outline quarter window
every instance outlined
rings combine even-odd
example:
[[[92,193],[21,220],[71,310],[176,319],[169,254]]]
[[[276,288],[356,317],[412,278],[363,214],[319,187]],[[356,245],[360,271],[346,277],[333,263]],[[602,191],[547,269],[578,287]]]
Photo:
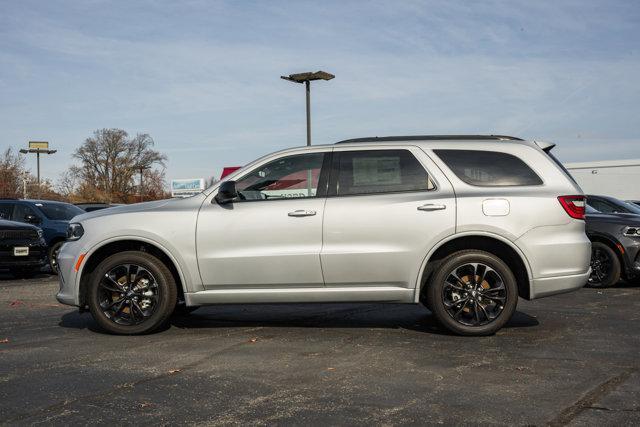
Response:
[[[427,191],[435,188],[426,171],[409,150],[368,150],[366,151],[345,151],[337,153],[339,157],[336,190],[338,196],[370,194],[392,192],[421,191]]]
[[[267,200],[316,197],[319,179],[325,153],[308,153],[310,154],[295,155],[277,159],[258,168],[243,177],[236,182],[236,188],[240,200]]]
[[[517,157],[510,154],[500,152],[473,150],[434,150],[435,154],[449,167],[458,178],[468,184],[478,186],[521,186],[540,185],[544,182],[530,167]]]

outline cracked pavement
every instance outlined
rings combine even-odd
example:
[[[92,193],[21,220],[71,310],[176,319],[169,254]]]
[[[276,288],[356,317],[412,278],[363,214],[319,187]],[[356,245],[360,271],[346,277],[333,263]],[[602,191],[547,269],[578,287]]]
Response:
[[[530,302],[521,299],[513,321],[495,336],[478,338],[445,335],[425,308],[411,305],[355,304],[237,305],[204,307],[185,317],[174,317],[168,327],[152,335],[133,337],[111,336],[98,331],[90,315],[56,303],[57,277],[44,275],[28,280],[14,280],[0,273],[0,423],[10,425],[112,423],[144,425],[173,424],[239,425],[292,424],[406,425],[417,424],[640,425],[640,286],[625,284],[606,290],[587,289]]]

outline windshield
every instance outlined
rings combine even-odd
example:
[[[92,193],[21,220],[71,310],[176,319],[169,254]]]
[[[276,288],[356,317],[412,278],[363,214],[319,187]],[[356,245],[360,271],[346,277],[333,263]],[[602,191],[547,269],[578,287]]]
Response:
[[[631,213],[640,215],[640,207],[634,204],[624,201],[620,200],[616,200],[617,203],[620,207],[623,212],[623,208],[625,213]]]
[[[75,216],[85,213],[86,212],[76,206],[68,204],[62,203],[37,203],[35,204],[48,219],[53,220],[63,220],[67,221],[71,219]]]
[[[588,214],[592,214],[601,213],[590,205],[586,205],[586,208],[585,213]]]

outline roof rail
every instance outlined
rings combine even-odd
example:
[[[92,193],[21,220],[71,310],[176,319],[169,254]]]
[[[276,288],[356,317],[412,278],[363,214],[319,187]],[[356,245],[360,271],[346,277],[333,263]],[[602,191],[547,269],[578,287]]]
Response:
[[[420,140],[424,141],[429,140],[509,140],[522,141],[522,139],[517,137],[501,135],[411,135],[409,136],[397,136],[375,137],[368,137],[343,140],[335,143],[337,144],[346,143],[377,142],[406,141],[413,141]]]

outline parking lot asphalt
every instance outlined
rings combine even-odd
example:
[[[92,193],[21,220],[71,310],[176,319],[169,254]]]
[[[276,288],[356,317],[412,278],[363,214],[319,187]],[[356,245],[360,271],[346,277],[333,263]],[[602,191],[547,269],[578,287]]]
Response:
[[[173,318],[169,326],[153,335],[133,337],[112,336],[99,332],[90,315],[56,303],[57,277],[46,275],[27,280],[14,280],[0,274],[0,424],[174,424],[397,425],[416,424],[640,425],[640,287],[627,284],[604,290],[589,289],[530,302],[521,299],[514,319],[495,336],[476,338],[446,335],[423,306],[370,304],[229,305],[202,308],[187,316]]]

